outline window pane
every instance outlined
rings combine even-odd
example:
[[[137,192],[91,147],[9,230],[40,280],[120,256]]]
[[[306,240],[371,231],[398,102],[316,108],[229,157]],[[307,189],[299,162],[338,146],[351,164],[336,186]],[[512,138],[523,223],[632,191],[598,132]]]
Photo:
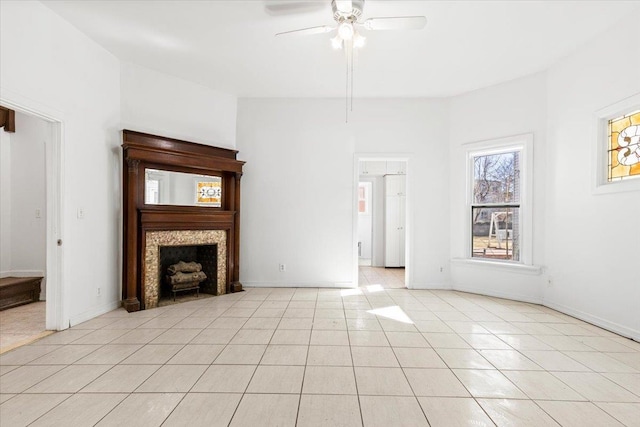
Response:
[[[520,196],[520,158],[518,150],[514,152],[500,153],[501,154],[473,156],[474,172],[473,195],[473,203],[479,204],[494,203],[508,203],[519,202]]]
[[[372,183],[368,182],[360,182],[358,190],[358,212],[361,214],[369,214],[369,209],[371,193]]]
[[[507,260],[520,261],[520,241],[519,237],[520,207],[506,207],[478,208],[472,207],[471,212],[472,218],[472,257],[501,260]]]
[[[609,181],[620,180],[636,176],[640,176],[640,111],[635,111],[623,116],[609,120],[608,125],[609,154]]]

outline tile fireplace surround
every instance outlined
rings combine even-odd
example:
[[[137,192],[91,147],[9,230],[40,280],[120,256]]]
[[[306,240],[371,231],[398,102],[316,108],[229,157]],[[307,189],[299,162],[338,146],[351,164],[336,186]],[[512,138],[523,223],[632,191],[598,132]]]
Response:
[[[166,246],[211,245],[217,245],[217,295],[224,294],[226,290],[227,252],[227,234],[225,230],[174,230],[172,231],[150,231],[146,233],[144,264],[144,296],[145,308],[150,309],[158,306],[160,291],[160,278],[162,274],[159,270],[160,248]]]

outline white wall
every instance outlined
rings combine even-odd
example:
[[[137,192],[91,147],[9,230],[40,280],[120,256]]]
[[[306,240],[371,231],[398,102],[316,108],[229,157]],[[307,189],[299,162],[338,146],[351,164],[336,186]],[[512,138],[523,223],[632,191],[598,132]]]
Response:
[[[227,148],[234,148],[236,139],[236,123],[237,97],[215,91],[207,87],[136,65],[123,63],[121,67],[122,128],[133,130]]]
[[[465,230],[469,215],[466,203],[466,161],[464,144],[533,132],[533,178],[533,264],[544,265],[545,214],[544,205],[545,201],[546,111],[546,76],[544,72],[451,98],[450,110],[450,158],[449,181],[451,196],[450,210],[451,254],[452,259],[468,257],[465,251],[468,237]],[[465,263],[451,262],[451,281],[453,288],[473,292],[534,302],[542,302],[542,276]]]
[[[640,44],[629,42],[638,40],[637,24],[640,13],[626,18],[610,30],[551,68],[548,73],[548,107],[549,121],[548,154],[546,158],[548,179],[545,203],[548,223],[546,245],[548,273],[552,278],[552,286],[544,289],[545,304],[596,323],[640,340],[640,243],[637,222],[640,217],[640,193],[636,191],[622,193],[595,195],[592,191],[594,169],[592,158],[595,133],[595,112],[640,91]]]
[[[63,241],[63,323],[74,324],[117,307],[120,300],[120,270],[119,227],[121,212],[120,177],[120,70],[118,60],[39,2],[4,2],[0,3],[0,73],[2,77],[0,95],[3,100],[44,112],[63,121],[63,143],[64,156],[63,179],[63,227],[61,237]],[[84,208],[85,219],[77,219],[77,208]],[[101,296],[97,295],[97,288],[101,288]]]
[[[26,277],[31,276],[45,276],[46,264],[46,197],[45,174],[45,144],[51,143],[51,127],[49,123],[36,117],[16,112],[16,133],[5,134],[7,141],[2,141],[10,146],[9,152],[10,173],[3,177],[10,186],[9,198],[1,200],[9,208],[7,242],[3,242],[2,251],[8,251],[9,264],[0,273],[4,276]],[[46,278],[41,285],[41,299],[45,299]]]
[[[238,150],[247,162],[242,182],[241,281],[247,285],[320,285],[327,286],[352,284],[355,280],[353,219],[356,192],[355,186],[354,154],[359,153],[405,153],[409,159],[408,190],[413,215],[408,218],[411,231],[409,285],[413,287],[444,287],[446,282],[439,266],[446,266],[448,261],[448,188],[442,184],[442,176],[447,176],[448,136],[448,108],[445,100],[391,99],[357,99],[348,124],[344,124],[344,99],[240,99],[238,109]],[[287,272],[278,272],[278,263],[287,264]]]

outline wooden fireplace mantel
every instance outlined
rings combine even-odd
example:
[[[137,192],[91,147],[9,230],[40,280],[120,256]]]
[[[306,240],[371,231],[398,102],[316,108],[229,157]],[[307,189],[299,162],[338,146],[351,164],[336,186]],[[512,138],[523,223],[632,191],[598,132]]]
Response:
[[[178,230],[225,230],[227,237],[227,282],[226,286],[227,292],[239,287],[240,184],[244,162],[237,160],[237,151],[127,130],[123,130],[123,242],[123,306],[130,312],[144,309],[144,297],[143,276],[145,236],[147,231]],[[192,206],[146,205],[144,196],[146,168],[222,177],[222,199],[220,208]]]

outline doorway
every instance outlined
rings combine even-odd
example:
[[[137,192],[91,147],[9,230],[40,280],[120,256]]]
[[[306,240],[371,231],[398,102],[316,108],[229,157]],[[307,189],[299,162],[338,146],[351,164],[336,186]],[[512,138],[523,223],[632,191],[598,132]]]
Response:
[[[386,288],[407,288],[408,259],[407,254],[407,162],[407,158],[386,158],[358,157],[356,161],[357,169],[357,206],[354,224],[357,258],[358,286],[369,286],[376,285]]]
[[[23,282],[28,278],[43,278],[29,290],[30,298],[19,297],[16,301],[9,301],[10,308],[0,311],[3,325],[0,341],[0,353],[32,341],[55,330],[64,329],[62,295],[62,261],[61,238],[62,124],[57,113],[30,109],[27,102],[17,102],[2,98],[0,103],[4,108],[13,110],[15,117],[15,132],[7,132],[0,128],[0,174],[2,178],[0,193],[2,210],[0,218],[1,237],[0,254],[0,279],[14,278],[12,284]]]

